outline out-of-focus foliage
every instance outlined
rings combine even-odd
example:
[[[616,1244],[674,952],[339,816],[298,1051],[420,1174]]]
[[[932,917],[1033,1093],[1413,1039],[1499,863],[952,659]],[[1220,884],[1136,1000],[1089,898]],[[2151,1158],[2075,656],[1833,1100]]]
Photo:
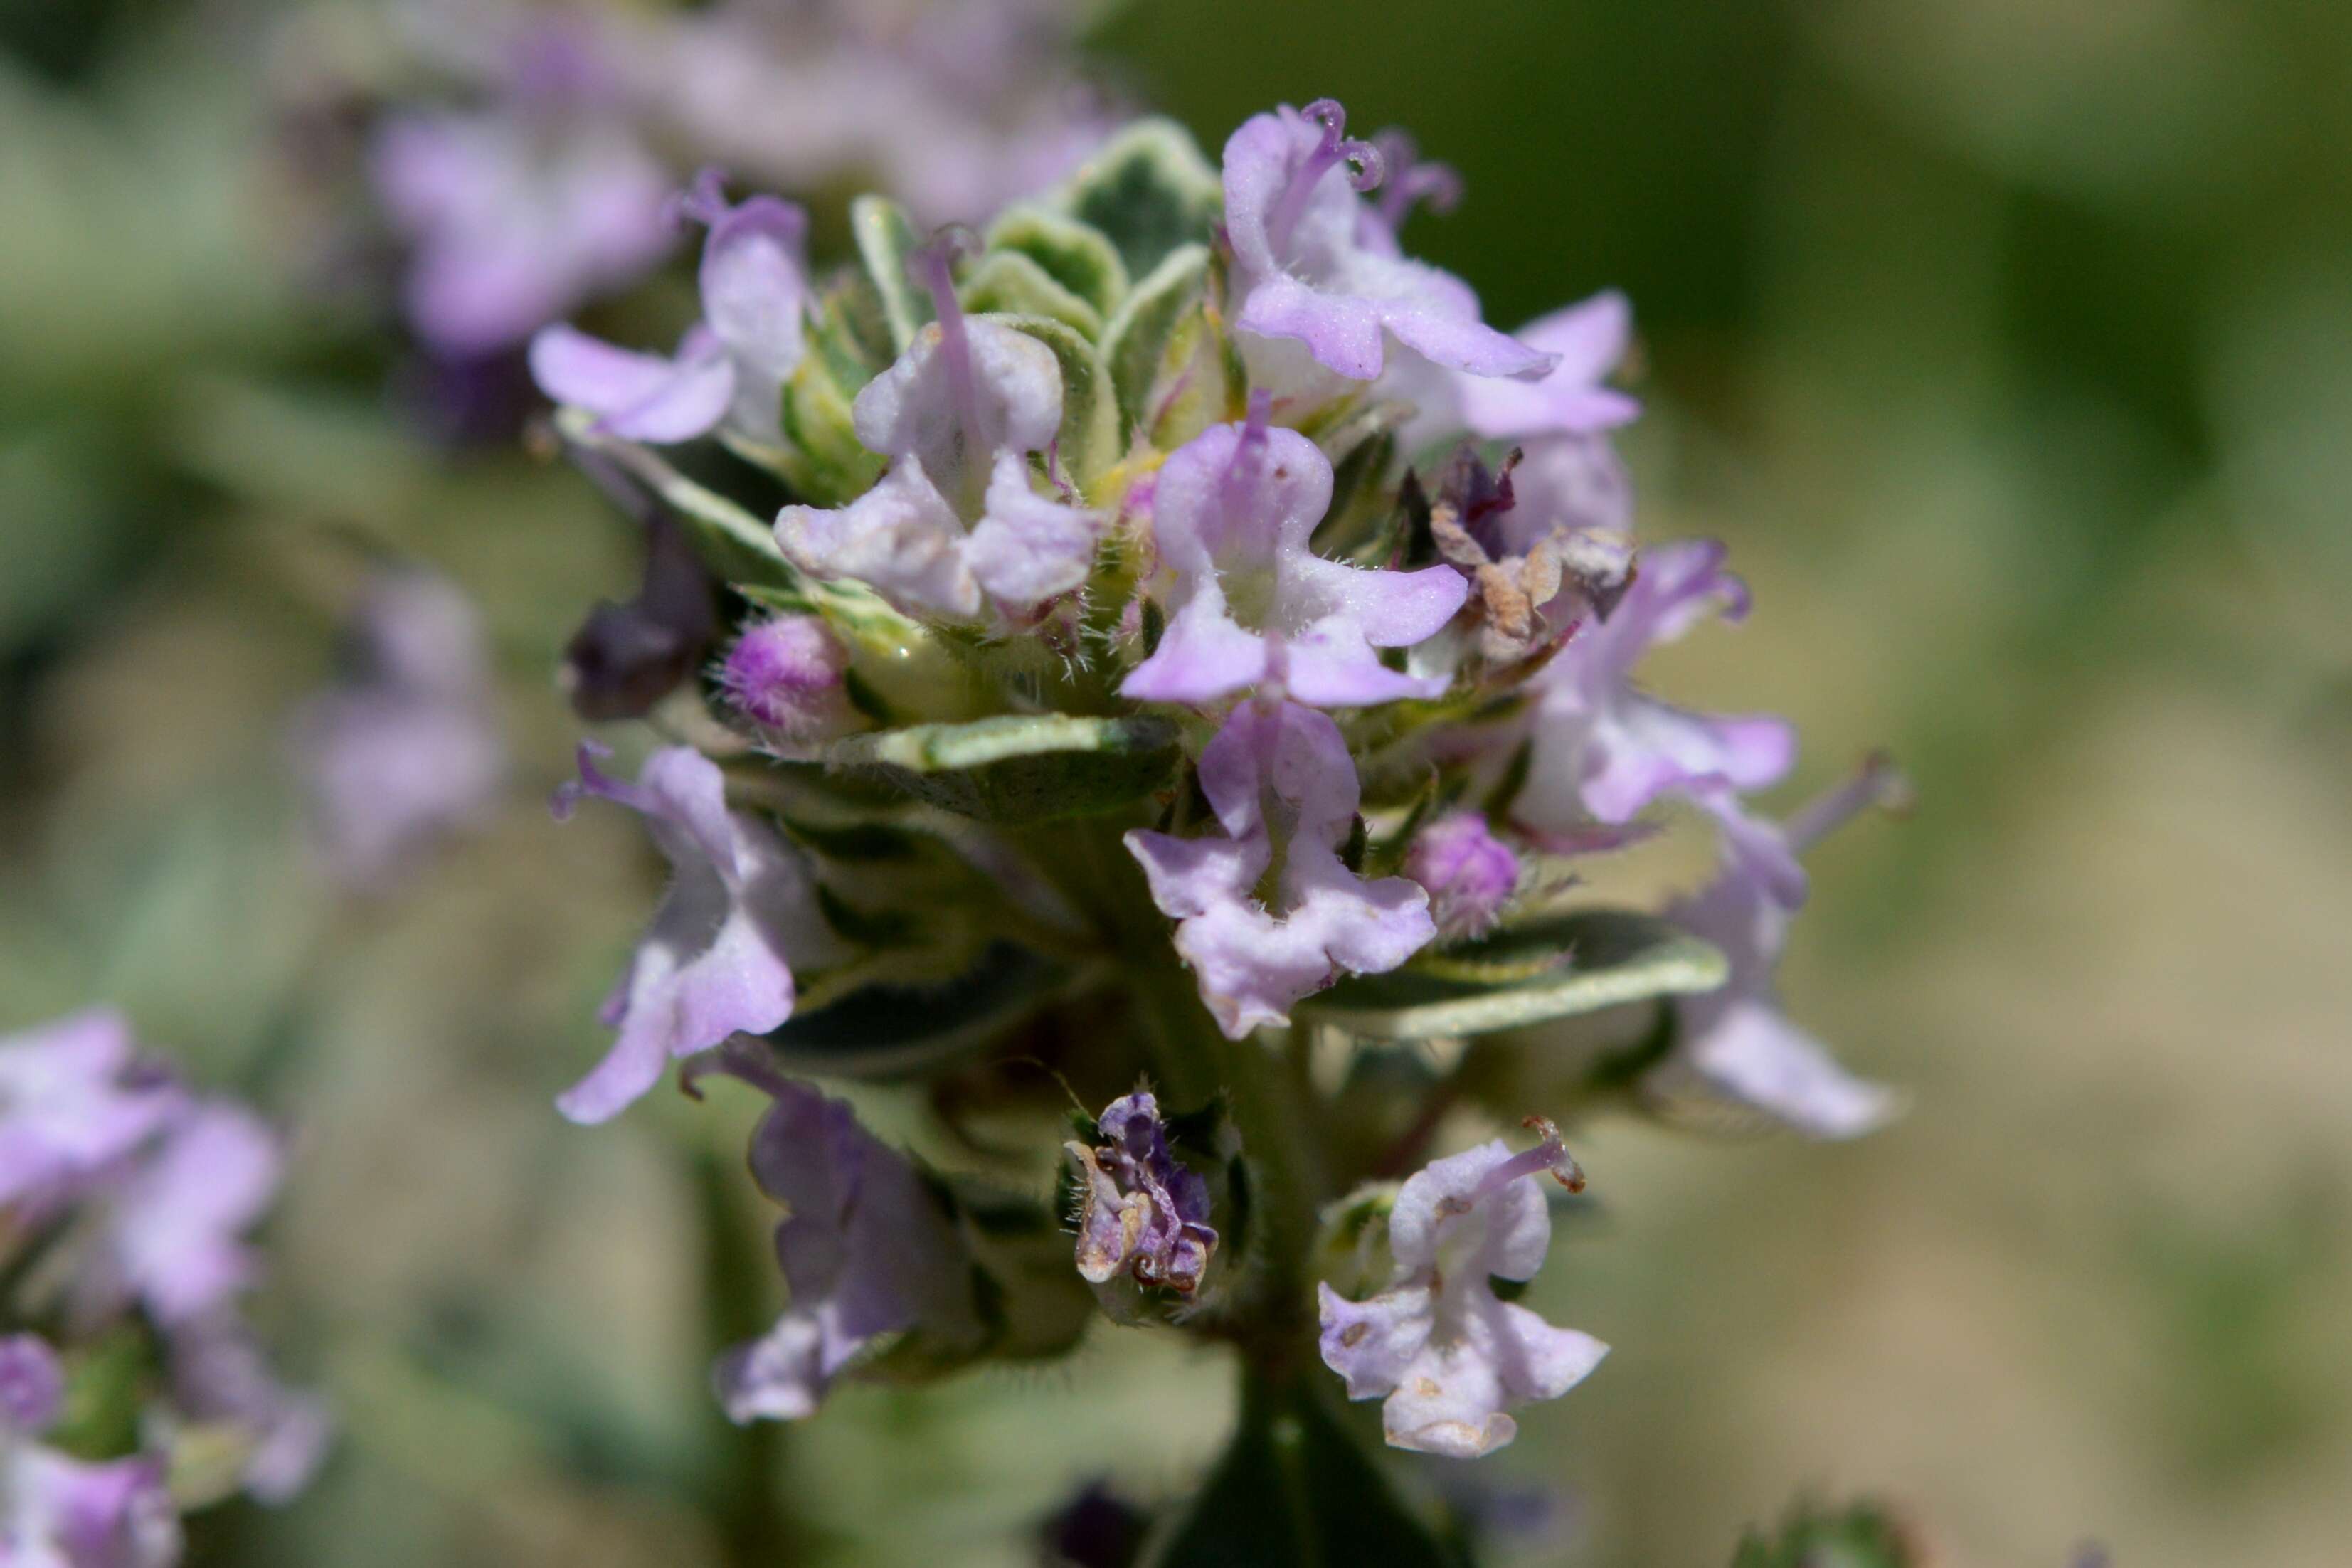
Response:
[[[1911,1117],[1865,1146],[1708,1148],[1660,1130],[1614,1130],[1578,1152],[1614,1194],[1602,1247],[1567,1228],[1541,1295],[1621,1348],[1574,1404],[1531,1414],[1500,1475],[1575,1498],[1520,1536],[1527,1561],[1706,1563],[1806,1487],[1884,1490],[1953,1563],[2054,1563],[2085,1536],[2133,1564],[2334,1564],[2351,1529],[2352,1376],[2341,1353],[2352,1084],[2342,932],[2352,928],[2352,536],[2343,511],[2352,401],[2352,12],[2283,0],[1570,4],[1134,2],[1102,30],[1105,57],[1209,139],[1270,100],[1340,95],[1363,126],[1402,122],[1475,194],[1458,216],[1418,220],[1415,248],[1479,283],[1498,322],[1617,283],[1640,310],[1651,412],[1631,446],[1646,533],[1723,532],[1773,616],[1676,657],[1696,688],[1794,706],[1820,781],[1885,741],[1920,784],[1916,821],[1831,847],[1789,986],[1861,1070],[1912,1088]],[[746,1447],[707,1409],[700,1293],[699,1186],[671,1152],[694,1139],[730,1163],[741,1122],[664,1113],[586,1139],[547,1108],[600,1047],[584,1021],[650,890],[625,823],[544,819],[572,733],[551,670],[583,606],[632,591],[628,542],[571,476],[420,437],[387,320],[321,276],[295,164],[333,130],[281,120],[286,7],[26,2],[0,7],[0,970],[11,1024],[109,995],[207,1078],[252,1089],[300,1135],[268,1299],[293,1367],[333,1390],[347,1434],[324,1482],[288,1514],[234,1508],[205,1523],[199,1562],[692,1564],[786,1520],[793,1556],[835,1563],[1030,1562],[1036,1521],[1099,1477],[1149,1499],[1188,1485],[1234,1421],[1222,1369],[1143,1335],[1050,1374],[987,1373],[920,1396],[856,1390],[814,1429]],[[476,593],[489,616],[518,777],[494,824],[383,900],[344,906],[316,878],[281,761],[286,717],[331,667],[330,631],[380,552],[424,558]],[[876,1091],[860,1107],[884,1136],[939,1136],[916,1106]]]

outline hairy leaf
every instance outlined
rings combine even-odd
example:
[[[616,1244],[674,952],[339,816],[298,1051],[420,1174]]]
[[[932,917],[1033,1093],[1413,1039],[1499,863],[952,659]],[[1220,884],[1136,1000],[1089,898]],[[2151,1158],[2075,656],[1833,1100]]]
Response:
[[[1724,984],[1727,972],[1724,957],[1715,947],[1663,921],[1629,911],[1579,910],[1501,931],[1475,943],[1426,952],[1400,971],[1349,978],[1296,1006],[1298,1018],[1374,1038],[1404,1039],[1464,1037],[1523,1027],[1647,998],[1705,992]]]
[[[1221,179],[1186,131],[1171,121],[1151,118],[1131,125],[1110,141],[1077,172],[1065,190],[1063,203],[1076,218],[1106,235],[1117,247],[1129,277],[1145,277],[1180,245],[1208,242],[1223,208]]]
[[[1156,717],[1107,718],[1011,715],[959,724],[928,724],[844,739],[827,749],[828,764],[890,785],[939,807],[989,822],[1027,823],[1099,814],[1116,809],[1160,787],[1173,771],[1181,752],[1175,726]]]

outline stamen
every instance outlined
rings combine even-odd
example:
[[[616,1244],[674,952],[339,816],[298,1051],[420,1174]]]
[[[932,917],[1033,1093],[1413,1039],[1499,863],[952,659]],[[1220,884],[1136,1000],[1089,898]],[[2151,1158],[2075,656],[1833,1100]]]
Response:
[[[1585,1185],[1585,1174],[1565,1148],[1557,1126],[1547,1118],[1530,1115],[1522,1124],[1539,1133],[1539,1143],[1494,1166],[1476,1183],[1468,1197],[1474,1205],[1521,1178],[1548,1173],[1570,1193],[1581,1192]]]
[[[1895,763],[1890,754],[1883,751],[1871,753],[1850,779],[1818,796],[1789,819],[1783,831],[1792,851],[1801,854],[1864,811],[1876,806],[1897,816],[1909,812],[1916,795],[1910,781]]]
[[[1415,205],[1425,202],[1433,212],[1448,213],[1460,202],[1464,188],[1460,175],[1450,164],[1420,159],[1417,145],[1408,132],[1393,128],[1379,132],[1372,141],[1382,160],[1385,181],[1379,206],[1380,217],[1393,231],[1400,230]]]
[[[1381,185],[1386,167],[1381,151],[1371,143],[1359,139],[1344,139],[1345,110],[1336,100],[1321,99],[1307,105],[1301,116],[1320,127],[1321,136],[1292,174],[1269,219],[1269,237],[1277,249],[1286,247],[1320,181],[1333,167],[1344,162],[1349,165],[1349,181],[1354,190],[1366,193]]]

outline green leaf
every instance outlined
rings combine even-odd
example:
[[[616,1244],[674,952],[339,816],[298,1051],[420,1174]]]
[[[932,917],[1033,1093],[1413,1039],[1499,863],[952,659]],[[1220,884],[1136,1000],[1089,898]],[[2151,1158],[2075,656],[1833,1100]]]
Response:
[[[584,409],[567,407],[557,410],[555,424],[563,440],[609,457],[672,508],[688,526],[688,536],[709,570],[730,582],[759,584],[797,592],[803,588],[803,578],[781,554],[770,526],[730,500],[682,475],[658,456],[642,445],[598,432],[596,416]]]
[[[1080,169],[1063,192],[1063,204],[1079,220],[1107,236],[1117,247],[1129,277],[1145,277],[1180,245],[1208,243],[1223,209],[1221,178],[1184,128],[1167,119],[1148,119],[1126,128]]]
[[[1465,1037],[1532,1026],[1635,1001],[1714,990],[1727,978],[1727,964],[1718,950],[1663,920],[1627,911],[1578,910],[1499,931],[1475,943],[1426,952],[1400,971],[1347,979],[1293,1009],[1300,1019],[1369,1037],[1402,1040]]]
[[[1025,205],[1006,212],[987,232],[986,244],[989,252],[1024,255],[1071,294],[1086,302],[1100,320],[1117,310],[1129,290],[1129,276],[1117,248],[1101,231],[1040,205]]]
[[[1181,754],[1176,727],[1162,719],[1010,715],[959,724],[928,724],[844,739],[826,749],[828,764],[880,782],[944,809],[985,821],[1028,823],[1100,814],[1118,808],[1160,786],[1173,771]]]
[[[936,984],[876,984],[863,987],[824,1007],[795,1016],[765,1037],[779,1061],[791,1070],[851,1076],[895,1076],[921,1070],[992,1038],[1045,1005],[1070,976],[1068,968],[1015,943],[1000,942],[988,944],[967,972]]]
[[[1211,258],[1205,246],[1189,245],[1178,247],[1129,292],[1102,333],[1103,355],[1118,395],[1123,436],[1131,436],[1150,407],[1151,396],[1169,365],[1171,340],[1187,313],[1197,310],[1206,298]]]
[[[1042,316],[1013,314],[989,318],[1038,340],[1055,352],[1063,380],[1063,416],[1057,452],[1065,469],[1082,490],[1119,456],[1118,408],[1109,377],[1092,342],[1065,322]]]
[[[1052,319],[1076,330],[1090,341],[1101,338],[1103,321],[1097,309],[1062,284],[1032,257],[1016,251],[997,251],[985,256],[967,275],[958,289],[962,303],[971,311],[1028,315]]]
[[[1180,1521],[1144,1555],[1148,1568],[1454,1568],[1458,1561],[1401,1500],[1372,1460],[1334,1418],[1308,1384],[1277,1392],[1253,1385],[1245,1393],[1240,1427],[1223,1457]]]
[[[905,209],[886,198],[871,195],[857,197],[850,204],[850,216],[856,246],[866,274],[876,288],[896,353],[903,353],[920,327],[935,318],[929,291],[908,274],[908,258],[924,239]]]

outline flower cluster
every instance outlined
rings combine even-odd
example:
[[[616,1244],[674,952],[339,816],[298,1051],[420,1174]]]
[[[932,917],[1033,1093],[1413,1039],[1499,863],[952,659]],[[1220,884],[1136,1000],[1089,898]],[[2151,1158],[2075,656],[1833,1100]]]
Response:
[[[195,1095],[136,1047],[123,1018],[96,1010],[0,1040],[0,1260],[7,1281],[0,1355],[0,1562],[162,1568],[179,1560],[178,1509],[209,1500],[164,1487],[166,1472],[179,1450],[224,1442],[237,1458],[226,1484],[267,1503],[289,1499],[305,1485],[323,1455],[329,1428],[318,1400],[283,1385],[267,1366],[236,1303],[256,1273],[247,1237],[275,1195],[283,1159],[276,1135],[243,1106]],[[148,1386],[158,1392],[145,1409],[126,1413],[119,1405]],[[125,1452],[113,1433],[137,1433],[137,1447]]]
[[[1817,1137],[1864,1131],[1890,1108],[1780,1016],[1770,974],[1804,884],[1796,851],[1885,784],[1879,771],[1783,826],[1753,806],[1794,764],[1789,724],[1676,708],[1637,684],[1648,651],[1749,605],[1715,542],[1633,541],[1629,488],[1609,437],[1640,410],[1612,381],[1633,330],[1625,300],[1608,293],[1508,333],[1487,323],[1468,284],[1404,254],[1399,232],[1417,202],[1450,200],[1457,182],[1394,133],[1360,141],[1330,100],[1253,117],[1211,164],[1174,126],[1142,121],[982,227],[930,233],[885,197],[851,204],[851,256],[812,257],[798,209],[703,176],[681,204],[706,226],[701,323],[667,357],[548,327],[531,352],[562,440],[592,478],[676,519],[726,590],[717,662],[632,785],[583,758],[562,804],[595,795],[640,814],[675,880],[606,1009],[613,1051],[561,1104],[583,1122],[617,1115],[679,1058],[752,1082],[773,1100],[751,1151],[759,1185],[788,1209],[776,1240],[793,1303],[773,1331],[721,1365],[721,1394],[738,1417],[807,1415],[839,1377],[1066,1343],[1019,1327],[1044,1299],[1007,1237],[1072,1226],[1076,1274],[1121,1316],[1158,1315],[1239,1346],[1255,1377],[1287,1376],[1319,1311],[1321,1355],[1352,1398],[1382,1397],[1392,1445],[1468,1458],[1512,1440],[1512,1406],[1557,1397],[1593,1368],[1603,1347],[1507,1299],[1538,1271],[1551,1230],[1542,1182],[1583,1183],[1549,1120],[1531,1151],[1478,1143],[1393,1186],[1477,1089],[1382,1063],[1381,1042],[1478,1038],[1492,1051],[1542,1051],[1546,1027],[1600,1008],[1647,1021],[1648,1043],[1570,1086],[1555,1110],[1651,1109],[1696,1091]],[[798,1074],[931,1079],[940,1110],[992,1072],[1060,1080],[1106,1110],[1064,1146],[1060,1198],[981,1194],[872,1136]],[[1612,908],[1607,851],[1669,829],[1712,834],[1726,865],[1713,888],[1661,908]],[[1318,1214],[1355,1215],[1356,1268],[1318,1264]],[[1339,1090],[1301,1068],[1341,1047]]]

